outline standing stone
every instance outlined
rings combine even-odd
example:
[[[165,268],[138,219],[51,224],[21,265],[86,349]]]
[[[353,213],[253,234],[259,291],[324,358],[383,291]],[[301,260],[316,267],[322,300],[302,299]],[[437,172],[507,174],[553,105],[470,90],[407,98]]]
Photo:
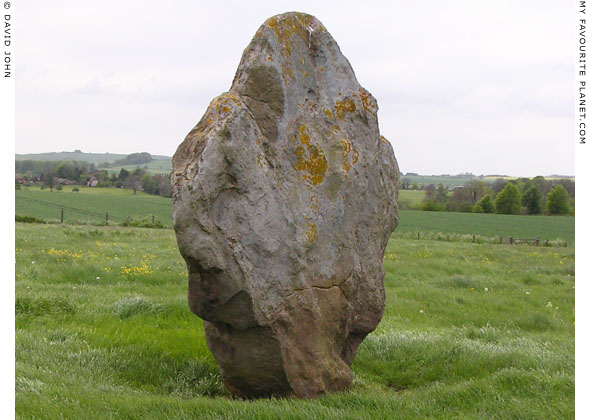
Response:
[[[179,249],[188,266],[189,280],[188,300],[191,310],[204,320],[207,343],[217,361],[223,381],[232,393],[249,397],[294,394],[303,398],[347,388],[352,382],[351,364],[361,341],[376,328],[383,314],[385,301],[382,259],[388,238],[397,225],[398,166],[390,143],[379,134],[376,101],[357,81],[352,68],[325,27],[314,16],[292,12],[269,18],[259,29],[244,52],[229,92],[214,98],[204,116],[179,147],[173,158],[173,216]]]

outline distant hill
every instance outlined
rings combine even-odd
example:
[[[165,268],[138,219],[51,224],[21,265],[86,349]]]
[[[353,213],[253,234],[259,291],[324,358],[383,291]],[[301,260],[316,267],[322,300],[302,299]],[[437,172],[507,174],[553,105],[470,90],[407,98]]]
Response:
[[[45,161],[66,161],[70,160],[83,161],[96,164],[107,163],[113,163],[118,160],[126,159],[129,155],[125,154],[103,153],[86,153],[79,151],[75,151],[73,152],[55,152],[31,154],[15,154],[15,160],[18,161],[26,160]],[[152,160],[171,160],[171,157],[160,155],[152,155]]]

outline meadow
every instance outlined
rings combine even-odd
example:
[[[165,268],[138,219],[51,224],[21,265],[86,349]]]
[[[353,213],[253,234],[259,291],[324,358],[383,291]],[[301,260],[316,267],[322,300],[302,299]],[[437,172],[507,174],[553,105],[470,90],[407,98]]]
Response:
[[[398,205],[402,206],[402,202],[408,208],[415,208],[419,207],[422,203],[425,197],[425,190],[406,190],[400,189],[398,192]]]
[[[172,205],[170,199],[151,195],[138,191],[136,196],[131,190],[110,188],[98,188],[78,187],[80,192],[72,193],[72,187],[66,187],[61,191],[41,190],[37,187],[28,187],[15,191],[16,214],[35,217],[55,222],[60,220],[61,208],[64,208],[64,223],[81,223],[99,224],[105,222],[107,212],[112,223],[120,223],[128,217],[135,218],[149,218],[153,215],[167,227],[172,227]],[[400,222],[395,234],[431,233],[478,235],[488,238],[495,238],[512,236],[518,238],[533,238],[539,235],[542,241],[560,239],[572,244],[574,240],[574,217],[540,216],[523,216],[490,214],[431,212],[408,210],[400,210]],[[400,199],[421,200],[423,191],[400,191]]]
[[[155,216],[166,226],[171,227],[172,223],[171,215],[172,207],[171,200],[167,198],[151,195],[138,190],[135,196],[131,190],[116,188],[93,188],[77,186],[79,192],[72,192],[73,186],[64,186],[62,192],[55,189],[51,193],[47,188],[42,190],[38,187],[25,187],[20,190],[15,191],[15,211],[17,215],[37,217],[47,221],[54,222],[60,221],[62,207],[64,211],[64,223],[81,223],[96,224],[105,223],[107,211],[111,223],[121,223],[127,218],[141,218]]]
[[[137,168],[141,168],[145,170],[145,172],[151,175],[160,174],[169,174],[172,170],[172,163],[171,159],[157,159],[148,163],[136,165],[113,166],[105,169],[111,174],[118,174],[123,168],[131,172]]]
[[[16,417],[22,419],[361,419],[574,419],[574,248],[493,245],[391,238],[384,259],[387,305],[380,327],[361,344],[353,366],[354,380],[351,390],[308,400],[290,398],[250,400],[233,399],[225,390],[204,339],[202,321],[188,310],[186,272],[171,229],[153,229],[16,223]]]

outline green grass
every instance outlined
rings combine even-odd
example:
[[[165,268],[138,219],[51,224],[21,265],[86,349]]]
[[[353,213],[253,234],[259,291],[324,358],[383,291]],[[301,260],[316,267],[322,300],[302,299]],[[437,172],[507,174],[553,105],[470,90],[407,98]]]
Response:
[[[15,191],[15,213],[20,216],[38,217],[48,221],[59,221],[61,216],[61,207],[65,207],[64,212],[64,222],[69,223],[74,222],[97,223],[104,223],[108,211],[110,223],[121,223],[127,218],[143,218],[154,214],[165,226],[172,227],[171,212],[172,208],[170,199],[147,194],[139,191],[134,195],[132,190],[112,188],[100,188],[78,187],[80,192],[72,192],[73,187],[69,186],[60,191],[41,190],[37,187],[28,187]]]
[[[16,224],[16,417],[20,419],[332,419],[574,419],[574,248],[519,247],[391,239],[384,258],[387,305],[380,327],[363,342],[352,367],[355,377],[352,390],[311,400],[283,399],[239,400],[229,396],[222,385],[215,362],[207,348],[200,319],[188,310],[185,266],[177,250],[173,231],[135,228]]]
[[[474,234],[489,237],[495,237],[534,238],[538,235],[541,241],[559,239],[565,240],[570,244],[574,242],[575,225],[574,217],[566,216],[529,216],[490,214],[443,212],[409,211],[400,210],[400,223],[395,233],[420,232],[435,232],[465,234]]]
[[[425,195],[425,190],[401,190],[400,188],[398,195],[398,204],[401,202],[407,202],[410,206],[414,207],[421,204],[424,199]]]
[[[59,221],[61,211],[59,205],[94,213],[86,214],[78,211],[66,209],[64,215],[66,223],[70,221],[86,221],[92,223],[104,223],[105,213],[109,211],[109,220],[115,223],[124,221],[126,217],[143,218],[153,214],[166,227],[172,227],[172,200],[139,192],[135,196],[131,190],[110,188],[92,188],[80,187],[79,193],[73,193],[70,187],[64,187],[63,191],[50,192],[46,189],[42,191],[36,187],[28,187],[15,191],[16,215],[35,217],[50,221]],[[400,223],[395,233],[399,234],[421,232],[430,232],[448,234],[474,234],[486,237],[511,236],[518,238],[533,238],[539,235],[542,241],[561,239],[570,243],[574,243],[574,218],[553,216],[522,216],[466,213],[430,212],[400,210]],[[407,191],[401,190],[399,199],[420,201],[423,191]]]
[[[167,174],[172,172],[172,162],[170,158],[166,159],[159,159],[145,164],[133,165],[115,166],[105,169],[110,173],[118,174],[122,168],[124,168],[131,172],[137,168],[141,168],[145,170],[148,174],[152,175],[159,174]]]
[[[442,184],[446,186],[452,186],[465,185],[471,180],[476,180],[480,178],[474,176],[470,178],[459,178],[450,176],[440,175],[404,175],[399,178],[403,179],[406,178],[410,179],[410,185],[415,183],[424,185],[423,186],[431,184],[435,185]]]
[[[96,164],[105,163],[111,163],[129,156],[125,154],[105,153],[67,152],[51,152],[49,153],[23,154],[15,154],[15,160],[57,161],[68,161],[70,160],[83,161]],[[156,160],[170,160],[170,157],[161,155],[152,155],[152,158]]]

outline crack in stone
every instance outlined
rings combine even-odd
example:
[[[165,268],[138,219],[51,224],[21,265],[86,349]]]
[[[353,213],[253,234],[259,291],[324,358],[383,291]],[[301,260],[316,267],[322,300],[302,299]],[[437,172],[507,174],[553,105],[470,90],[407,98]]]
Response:
[[[310,286],[305,288],[297,289],[293,290],[292,292],[288,294],[283,296],[284,299],[288,298],[296,294],[297,293],[308,290],[316,289],[323,290],[327,290],[336,287],[340,290],[342,294],[346,297],[346,296],[340,287],[340,283],[333,285],[324,287],[322,286]]]

